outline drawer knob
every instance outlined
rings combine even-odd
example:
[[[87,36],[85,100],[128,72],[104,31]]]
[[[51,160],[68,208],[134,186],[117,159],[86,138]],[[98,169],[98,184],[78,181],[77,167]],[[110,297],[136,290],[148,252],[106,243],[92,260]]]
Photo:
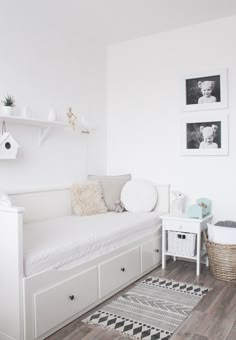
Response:
[[[122,269],[121,267],[121,271],[124,272],[125,270],[124,266]]]
[[[155,249],[155,252],[159,253],[159,249]]]
[[[70,295],[69,298],[72,302],[75,298],[75,296],[74,295]]]

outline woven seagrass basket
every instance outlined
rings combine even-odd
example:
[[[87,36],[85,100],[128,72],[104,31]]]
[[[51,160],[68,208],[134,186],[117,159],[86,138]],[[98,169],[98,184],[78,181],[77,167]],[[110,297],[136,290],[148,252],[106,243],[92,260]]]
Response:
[[[207,237],[204,230],[204,238],[206,246],[209,262],[210,271],[215,278],[219,280],[230,282],[236,282],[236,244],[222,244],[210,242]]]

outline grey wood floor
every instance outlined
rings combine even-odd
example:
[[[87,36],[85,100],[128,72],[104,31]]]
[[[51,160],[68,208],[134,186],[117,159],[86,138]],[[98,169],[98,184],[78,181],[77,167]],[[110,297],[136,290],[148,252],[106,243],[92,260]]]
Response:
[[[171,340],[236,340],[236,284],[219,281],[214,279],[207,268],[203,264],[200,277],[198,279],[195,274],[195,264],[187,261],[181,261],[173,262],[169,260],[166,270],[162,270],[160,266],[146,276],[154,276],[171,278],[177,280],[202,285],[213,289],[205,296],[171,338]],[[92,312],[90,312],[77,319],[46,339],[49,340],[124,340],[128,338],[104,329],[97,326],[84,324],[81,320]],[[115,296],[116,297],[124,293],[132,285]],[[104,304],[115,298],[113,297],[102,304]],[[93,310],[94,311],[98,309],[101,305]]]

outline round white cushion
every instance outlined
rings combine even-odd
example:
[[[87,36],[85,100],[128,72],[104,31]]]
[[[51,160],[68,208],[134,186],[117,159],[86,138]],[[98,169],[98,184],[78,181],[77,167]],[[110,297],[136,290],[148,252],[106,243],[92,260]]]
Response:
[[[131,180],[126,183],[122,189],[121,194],[121,201],[127,211],[132,212],[148,212],[152,211],[155,206],[157,202],[157,189],[155,185],[151,182],[146,180]]]

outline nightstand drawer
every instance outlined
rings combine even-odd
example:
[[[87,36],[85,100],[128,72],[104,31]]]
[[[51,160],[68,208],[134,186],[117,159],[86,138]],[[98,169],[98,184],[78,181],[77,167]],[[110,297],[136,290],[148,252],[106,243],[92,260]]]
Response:
[[[165,230],[169,230],[185,232],[193,233],[197,233],[199,229],[199,222],[193,222],[177,220],[165,220],[163,223],[164,228]]]

